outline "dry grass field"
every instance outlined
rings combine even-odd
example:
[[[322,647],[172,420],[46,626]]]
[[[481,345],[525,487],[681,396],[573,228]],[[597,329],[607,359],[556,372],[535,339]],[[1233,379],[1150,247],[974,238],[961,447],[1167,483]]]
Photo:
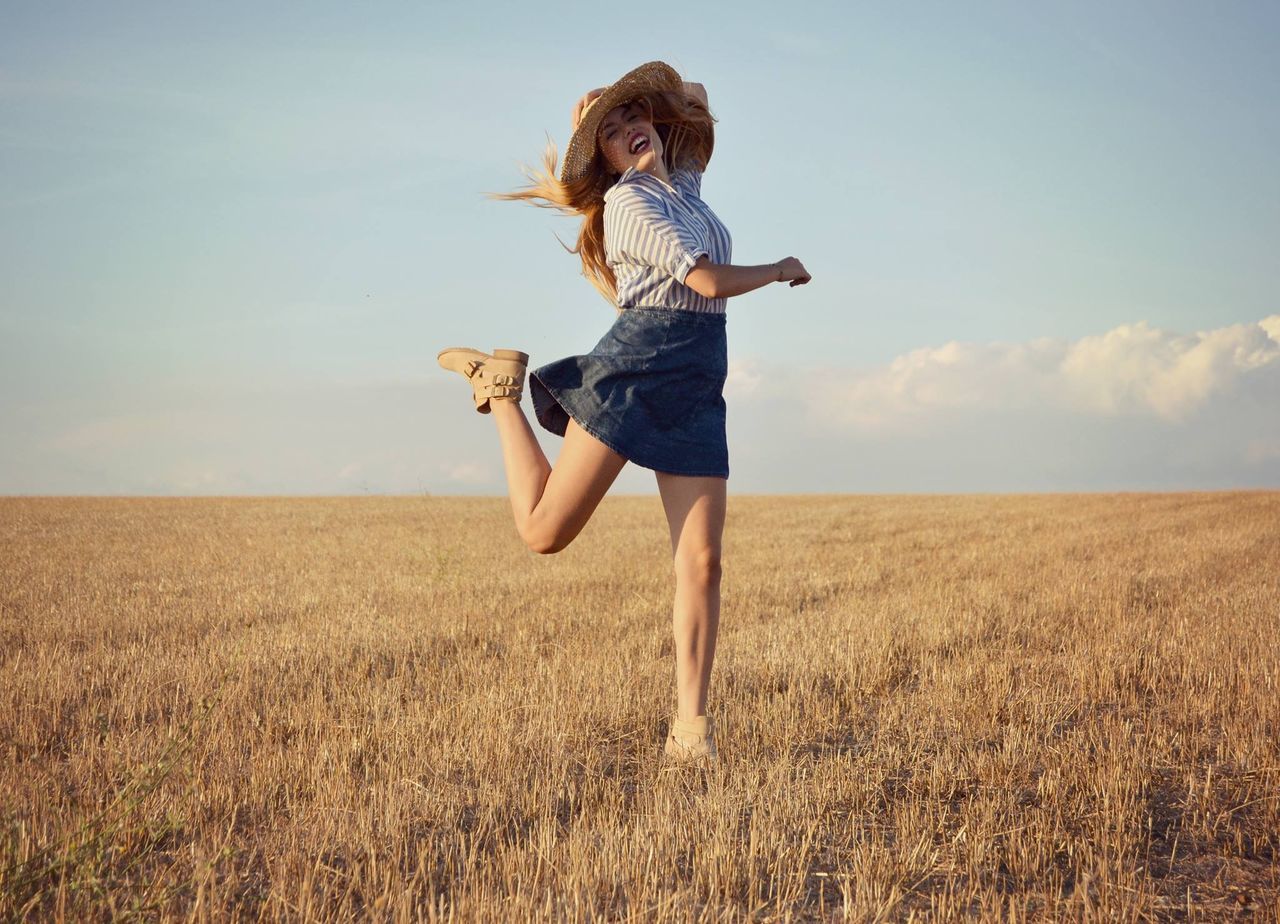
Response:
[[[711,696],[722,760],[716,769],[664,771],[657,757],[674,700],[670,608],[673,586],[665,521],[657,497],[610,497],[576,543],[557,556],[534,556],[517,539],[504,498],[192,499],[0,499],[0,920],[646,920],[1280,920],[1280,492],[1033,496],[729,496],[720,641]]]

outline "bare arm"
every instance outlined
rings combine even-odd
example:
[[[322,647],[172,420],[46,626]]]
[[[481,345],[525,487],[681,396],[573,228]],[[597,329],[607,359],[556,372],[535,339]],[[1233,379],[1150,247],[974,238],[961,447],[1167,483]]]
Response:
[[[811,278],[797,259],[790,257],[776,263],[764,265],[713,264],[704,254],[687,273],[684,284],[706,298],[727,298],[747,293],[771,283],[792,280],[792,286],[807,283]]]
[[[798,260],[791,256],[769,265],[752,265],[714,264],[704,254],[687,273],[684,284],[706,298],[728,298],[750,292],[774,282],[790,281],[791,287],[809,282],[811,277]],[[706,91],[704,85],[685,81],[684,87],[685,92],[701,101],[703,105],[709,107]]]

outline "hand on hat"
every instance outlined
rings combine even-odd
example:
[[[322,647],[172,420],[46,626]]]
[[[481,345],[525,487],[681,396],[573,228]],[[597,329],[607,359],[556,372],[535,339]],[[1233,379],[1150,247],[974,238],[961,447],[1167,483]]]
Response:
[[[578,100],[575,104],[572,115],[572,127],[576,130],[581,118],[583,110],[594,100],[603,94],[605,88],[598,88],[590,91]]]

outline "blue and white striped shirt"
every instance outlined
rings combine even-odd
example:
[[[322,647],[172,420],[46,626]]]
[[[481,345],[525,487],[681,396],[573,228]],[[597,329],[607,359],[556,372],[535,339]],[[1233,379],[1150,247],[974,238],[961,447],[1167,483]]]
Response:
[[[671,308],[712,313],[725,313],[727,298],[709,299],[683,284],[688,272],[704,253],[713,264],[730,263],[732,242],[726,227],[699,196],[702,174],[690,168],[671,171],[672,185],[634,167],[629,167],[605,194],[604,221],[606,260],[615,275],[619,308]]]

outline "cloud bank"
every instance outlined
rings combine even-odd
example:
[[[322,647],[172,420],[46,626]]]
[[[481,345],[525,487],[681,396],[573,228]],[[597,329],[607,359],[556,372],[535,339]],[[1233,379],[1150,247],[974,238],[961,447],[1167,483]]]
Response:
[[[912,350],[879,367],[844,368],[734,356],[727,384],[732,491],[738,493],[1172,490],[1280,486],[1280,314],[1258,320],[1185,335],[1137,322],[1073,341],[1045,338],[1024,342],[952,342]],[[110,383],[58,382],[38,400],[0,405],[0,493],[79,494],[506,493],[501,454],[492,421],[474,413],[465,384],[444,370],[361,381],[230,380],[159,387],[144,377],[130,383],[114,373]],[[653,492],[653,473],[628,465],[614,491]],[[562,441],[534,427],[554,463]]]
[[[1142,321],[1074,341],[1046,338],[1025,342],[953,342],[906,352],[885,366],[866,370],[823,368],[797,370],[794,364],[776,367],[749,358],[735,363],[725,392],[747,399],[767,393],[802,393],[810,415],[841,428],[859,431],[917,431],[930,417],[974,410],[987,413],[1034,408],[1094,417],[1149,416],[1172,422],[1186,422],[1215,398],[1230,395],[1241,382],[1264,376],[1280,367],[1280,314],[1259,321],[1185,335],[1155,328]]]
[[[726,392],[741,445],[765,450],[765,481],[782,478],[789,464],[807,472],[815,490],[841,489],[894,490],[1062,490],[1280,486],[1280,314],[1262,320],[1188,334],[1159,329],[1141,321],[1077,340],[1042,338],[1026,342],[953,342],[912,350],[882,366],[860,369],[771,363],[747,356],[732,363]]]

